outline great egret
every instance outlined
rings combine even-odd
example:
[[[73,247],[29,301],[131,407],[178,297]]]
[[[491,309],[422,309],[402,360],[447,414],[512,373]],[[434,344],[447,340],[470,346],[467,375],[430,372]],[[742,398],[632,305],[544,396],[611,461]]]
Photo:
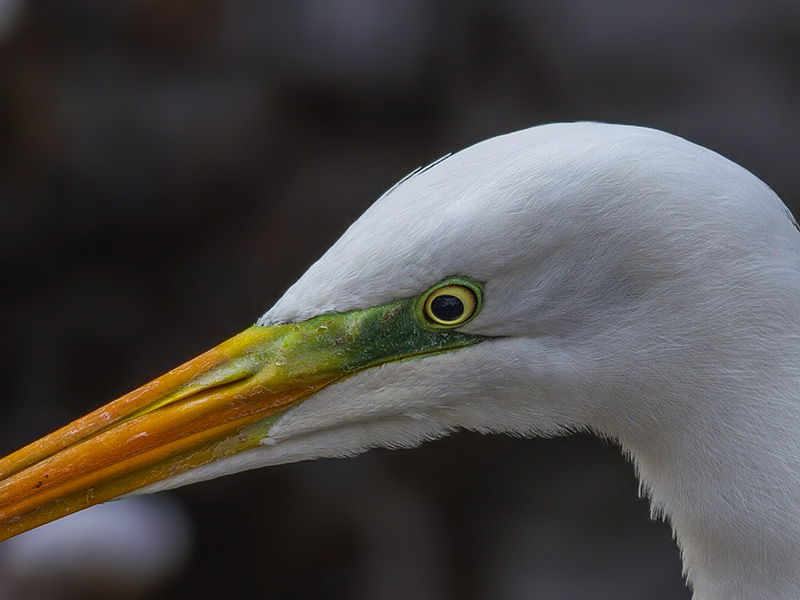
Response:
[[[412,446],[460,428],[544,436],[585,428],[615,440],[631,455],[656,512],[670,519],[697,599],[800,598],[800,230],[785,206],[768,187],[744,169],[710,151],[663,132],[628,126],[581,123],[540,126],[485,141],[412,174],[382,196],[343,236],[252,328],[166,375],[0,461],[0,519],[4,538],[90,505],[136,491],[152,492],[255,467],[319,457],[352,455],[374,446]]]

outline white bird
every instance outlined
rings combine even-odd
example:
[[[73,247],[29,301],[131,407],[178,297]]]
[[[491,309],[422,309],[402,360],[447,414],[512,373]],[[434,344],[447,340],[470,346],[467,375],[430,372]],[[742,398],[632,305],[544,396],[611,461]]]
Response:
[[[540,126],[485,141],[412,174],[382,196],[306,274],[251,328],[191,362],[0,461],[0,539],[81,508],[135,490],[151,492],[256,467],[326,456],[346,456],[377,446],[412,446],[460,428],[546,436],[585,429],[614,440],[632,457],[655,514],[668,517],[681,549],[686,573],[697,600],[762,598],[796,600],[800,591],[800,230],[781,200],[752,174],[713,152],[659,131],[627,126],[581,123]]]

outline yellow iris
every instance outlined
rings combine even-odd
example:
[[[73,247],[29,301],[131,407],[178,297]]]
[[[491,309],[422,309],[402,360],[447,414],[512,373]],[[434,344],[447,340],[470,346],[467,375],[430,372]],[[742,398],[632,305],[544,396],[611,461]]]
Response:
[[[452,327],[466,323],[476,313],[478,306],[478,299],[474,290],[465,285],[451,284],[433,289],[424,301],[424,316],[433,323],[444,326]]]

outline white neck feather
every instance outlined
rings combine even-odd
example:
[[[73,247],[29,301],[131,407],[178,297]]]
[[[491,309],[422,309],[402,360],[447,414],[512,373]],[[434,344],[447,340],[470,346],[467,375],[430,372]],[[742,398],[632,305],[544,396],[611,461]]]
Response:
[[[645,438],[621,437],[622,446],[635,458],[641,481],[652,497],[654,515],[665,516],[671,523],[683,555],[684,568],[698,600],[722,600],[763,598],[788,600],[800,597],[800,400],[797,392],[800,382],[795,378],[791,385],[757,395],[750,389],[718,398],[716,420],[696,413],[664,424]]]

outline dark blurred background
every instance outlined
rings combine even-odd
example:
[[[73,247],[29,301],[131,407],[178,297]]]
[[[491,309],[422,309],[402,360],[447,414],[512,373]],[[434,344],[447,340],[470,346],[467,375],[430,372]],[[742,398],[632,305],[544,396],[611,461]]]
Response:
[[[768,183],[798,214],[800,149],[800,5],[794,0],[734,0],[727,3],[569,0],[432,2],[426,1],[61,1],[0,0],[0,298],[2,302],[0,451],[7,452],[150,379],[252,324],[382,191],[415,167],[487,137],[544,122],[587,119],[648,125],[681,135],[737,161]],[[188,511],[195,541],[187,567],[146,596],[153,599],[248,598],[460,599],[505,598],[688,599],[669,526],[649,520],[648,503],[639,497],[633,468],[612,445],[584,436],[553,440],[527,440],[462,433],[411,451],[374,451],[351,460],[326,460],[259,470],[181,489],[171,494]]]

